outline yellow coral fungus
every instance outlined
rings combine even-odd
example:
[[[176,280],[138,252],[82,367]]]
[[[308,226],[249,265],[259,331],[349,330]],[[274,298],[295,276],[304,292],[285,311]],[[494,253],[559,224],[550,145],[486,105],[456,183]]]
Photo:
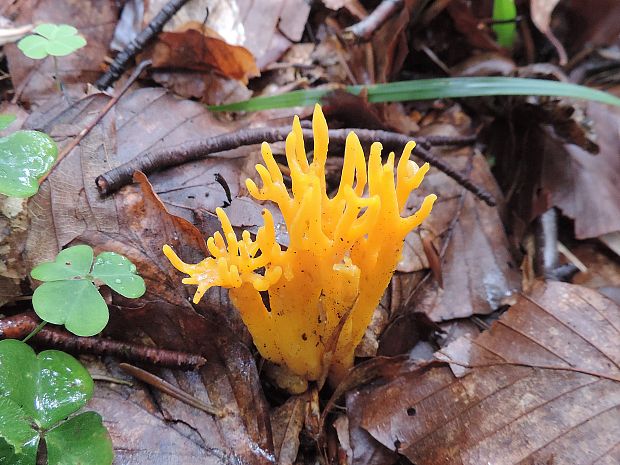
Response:
[[[353,364],[354,353],[389,282],[400,258],[405,236],[428,216],[437,196],[429,194],[416,214],[404,218],[400,215],[412,190],[418,187],[429,168],[428,163],[419,168],[409,157],[416,143],[408,142],[394,171],[395,156],[392,152],[382,164],[380,142],[372,144],[367,164],[360,141],[352,131],[347,137],[340,185],[332,199],[326,193],[325,168],[328,146],[328,127],[320,107],[316,105],[313,118],[314,149],[312,162],[308,163],[300,122],[296,116],[285,146],[292,185],[291,192],[286,188],[282,174],[267,143],[262,144],[262,153],[265,164],[255,166],[262,181],[261,189],[251,180],[245,181],[250,194],[257,199],[274,201],[281,211],[291,239],[285,251],[276,242],[273,218],[268,210],[263,210],[264,222],[253,241],[246,230],[238,240],[228,218],[222,209],[217,210],[224,234],[216,233],[206,242],[212,256],[197,264],[186,264],[166,245],[163,252],[178,270],[189,275],[182,282],[199,286],[193,301],[197,303],[209,287],[218,286],[230,288],[230,295],[262,356],[309,380],[318,380],[328,371],[333,382],[339,380]],[[336,329],[340,332],[335,350],[328,357],[325,347]],[[265,307],[260,291],[268,291],[270,309]],[[348,316],[343,325],[337,327],[343,316]]]

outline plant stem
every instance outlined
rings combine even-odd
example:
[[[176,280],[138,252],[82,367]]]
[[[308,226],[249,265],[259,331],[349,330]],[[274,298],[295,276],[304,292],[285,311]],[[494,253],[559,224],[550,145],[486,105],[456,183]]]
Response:
[[[25,338],[21,341],[25,343],[41,331],[48,322],[46,321],[42,321],[41,323],[34,328],[32,332],[25,337]]]
[[[58,63],[57,58],[56,56],[52,56],[54,64],[54,78],[56,85],[57,88],[60,93],[62,93],[62,84],[60,80],[58,68]]]

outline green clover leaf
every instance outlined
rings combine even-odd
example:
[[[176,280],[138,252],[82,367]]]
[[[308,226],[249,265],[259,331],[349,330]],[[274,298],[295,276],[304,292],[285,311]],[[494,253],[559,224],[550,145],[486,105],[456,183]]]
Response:
[[[34,29],[35,34],[27,36],[20,40],[17,45],[20,50],[28,57],[34,59],[41,59],[45,58],[49,55],[56,56],[65,56],[70,54],[86,45],[86,41],[82,36],[78,35],[77,29],[69,25],[41,24]]]
[[[88,412],[66,419],[83,407],[92,396],[94,384],[87,370],[74,358],[63,352],[52,350],[41,352],[38,356],[26,343],[9,339],[0,341],[0,465],[35,465],[39,439],[44,439],[48,448],[48,465],[82,464],[87,465],[108,465],[112,463],[113,451],[111,441],[99,415],[93,412]]]
[[[72,418],[50,431],[46,437],[46,441],[49,465],[100,464],[111,464],[113,460],[113,445],[107,430],[103,425],[101,416],[94,412],[85,412]]]
[[[14,197],[27,198],[37,193],[39,185],[39,179],[51,169],[56,159],[58,151],[55,142],[47,135],[38,131],[20,130],[0,139],[0,193]]]
[[[103,331],[109,319],[108,307],[92,281],[99,280],[123,296],[129,298],[136,298],[142,296],[146,290],[144,281],[136,272],[136,266],[123,256],[112,252],[102,252],[93,262],[94,252],[89,245],[79,245],[65,249],[58,254],[55,261],[40,264],[31,271],[32,278],[45,282],[35,290],[32,300],[34,310],[41,319],[50,323],[65,325],[66,329],[79,336],[91,336]]]
[[[56,281],[86,277],[90,271],[93,263],[94,253],[92,248],[87,245],[77,245],[61,251],[57,256],[54,262],[48,262],[42,263],[35,267],[31,272],[32,277],[40,281]]]
[[[47,282],[38,287],[33,294],[32,302],[34,310],[41,319],[50,323],[61,325],[65,325],[66,329],[74,334],[84,337],[96,335],[104,329],[109,319],[109,313],[107,305],[95,286],[90,280],[81,279],[79,280],[68,280]]]
[[[136,274],[136,266],[129,261],[126,257],[112,252],[104,252],[99,255],[95,261],[92,272],[93,277],[103,282],[116,292],[128,298],[136,298],[142,296],[146,290],[144,281],[140,276]]]
[[[4,115],[0,115],[0,130],[2,130],[8,127],[16,118],[16,116],[11,114],[2,114]]]

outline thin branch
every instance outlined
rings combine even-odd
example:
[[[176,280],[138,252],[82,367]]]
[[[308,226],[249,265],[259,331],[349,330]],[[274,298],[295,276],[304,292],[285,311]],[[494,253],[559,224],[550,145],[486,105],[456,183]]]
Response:
[[[182,352],[161,349],[138,345],[97,337],[79,337],[64,331],[55,328],[45,327],[38,332],[32,339],[36,343],[46,346],[64,349],[76,353],[88,353],[102,356],[109,355],[135,362],[142,362],[164,367],[187,369],[198,368],[206,363],[206,359],[199,355]],[[26,313],[0,319],[0,339],[21,339],[36,329],[39,321],[33,314]]]
[[[147,371],[126,363],[122,363],[119,365],[122,370],[139,380],[191,406],[207,413],[221,418],[225,415],[224,411],[205,403],[193,396],[159,377]]]
[[[148,43],[162,31],[164,26],[177,12],[182,7],[189,1],[187,0],[170,0],[151,21],[146,28],[139,33],[123,51],[118,54],[106,73],[105,73],[96,81],[95,86],[102,91],[110,86],[123,74],[129,63]]]
[[[371,38],[375,31],[379,29],[389,18],[402,8],[404,1],[402,0],[383,0],[375,10],[365,18],[359,22],[345,29],[344,34],[347,39],[352,38],[361,41],[367,41]]]
[[[557,214],[555,208],[551,208],[535,219],[534,225],[535,229],[534,237],[536,246],[534,261],[534,270],[537,276],[548,278],[559,265]]]
[[[123,87],[102,109],[95,119],[85,128],[68,144],[63,149],[59,154],[54,165],[51,170],[39,179],[39,185],[43,183],[47,178],[59,164],[63,158],[67,156],[83,139],[103,118],[109,111],[120,99],[137,79],[143,70],[151,65],[151,60],[143,60],[136,68]]]
[[[206,158],[216,153],[231,150],[242,146],[258,144],[264,141],[270,143],[285,140],[291,129],[286,127],[246,129],[213,137],[188,142],[172,147],[143,152],[130,161],[111,170],[97,177],[95,182],[101,195],[108,195],[131,183],[134,171],[141,171],[147,175],[159,170]],[[461,145],[471,143],[476,139],[471,137],[457,138],[440,137],[432,138],[419,138],[418,144],[414,150],[414,155],[443,172],[491,206],[495,206],[496,202],[493,196],[483,188],[475,184],[442,160],[438,159],[425,148],[431,145]],[[386,148],[391,149],[403,148],[413,137],[397,133],[380,130],[354,129],[362,144],[369,144],[375,141],[381,141]],[[331,142],[344,144],[348,133],[353,129],[329,130],[329,137]],[[313,136],[311,129],[303,129],[303,136],[310,140]]]

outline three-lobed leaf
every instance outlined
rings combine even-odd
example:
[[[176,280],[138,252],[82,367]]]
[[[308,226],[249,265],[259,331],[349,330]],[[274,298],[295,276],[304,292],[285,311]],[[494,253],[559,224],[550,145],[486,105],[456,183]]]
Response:
[[[15,121],[16,117],[15,115],[9,114],[3,114],[1,115],[0,116],[0,130],[2,130],[6,128]]]
[[[34,59],[41,59],[45,58],[49,55],[56,56],[66,56],[86,45],[86,41],[83,37],[79,35],[77,29],[69,25],[41,24],[34,29],[34,34],[25,37],[18,42],[18,48],[28,57]]]
[[[37,355],[26,343],[9,339],[0,341],[0,465],[35,465],[39,437],[44,437],[47,445],[49,465],[81,464],[86,465],[108,465],[112,463],[113,451],[111,441],[99,415],[93,412],[87,412],[65,420],[85,405],[92,396],[94,384],[87,370],[73,357],[63,352],[52,350],[42,352]]]
[[[38,131],[20,130],[0,139],[0,193],[9,196],[23,198],[29,197],[37,193],[39,185],[39,179],[51,169],[56,159],[58,152],[55,142],[47,135]]]
[[[136,273],[136,266],[124,256],[111,252],[103,252],[93,262],[94,252],[89,245],[77,245],[61,251],[53,262],[41,263],[30,272],[33,278],[44,282],[33,294],[33,308],[40,318],[50,323],[64,325],[70,331],[79,336],[92,336],[102,331],[109,319],[108,307],[92,281],[100,281],[128,299],[142,296],[146,290],[144,280]]]
[[[94,385],[89,373],[75,358],[63,352],[52,350],[44,351],[37,355],[31,347],[17,340],[8,339],[0,341],[0,395],[11,400],[21,407],[26,415],[41,428],[48,429],[67,417],[85,405],[92,396]]]

